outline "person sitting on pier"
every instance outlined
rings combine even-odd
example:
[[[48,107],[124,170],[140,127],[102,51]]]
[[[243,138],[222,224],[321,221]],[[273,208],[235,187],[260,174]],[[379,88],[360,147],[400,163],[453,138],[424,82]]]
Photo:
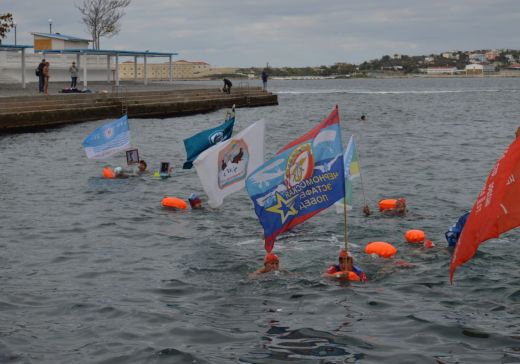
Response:
[[[232,83],[229,79],[225,78],[223,79],[224,85],[224,86],[222,90],[225,93],[231,94],[230,93],[232,85]]]

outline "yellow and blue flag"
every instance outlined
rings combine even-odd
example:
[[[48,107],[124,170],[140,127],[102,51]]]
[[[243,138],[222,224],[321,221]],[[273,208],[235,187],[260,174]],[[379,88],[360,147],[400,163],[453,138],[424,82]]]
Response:
[[[90,135],[86,137],[82,144],[89,159],[99,159],[107,157],[116,153],[116,152],[126,150],[130,145],[130,135],[127,115],[125,115],[119,119],[100,127],[93,131]]]
[[[277,236],[312,217],[344,197],[345,189],[344,167],[339,120],[339,112],[337,106],[332,113],[313,129],[304,135],[285,146],[271,159],[250,174],[246,181],[246,187],[255,207],[255,211],[264,230],[265,250],[271,251]]]
[[[355,141],[353,134],[349,140],[346,150],[345,149],[343,160],[344,158],[345,184],[345,200],[347,204],[347,209],[350,210],[352,209],[353,194],[352,193],[352,180],[356,177],[360,177],[360,170]],[[343,213],[343,202],[340,201],[335,204],[337,213]]]
[[[347,147],[344,154],[344,168],[346,177],[350,180],[356,177],[360,177],[360,170],[355,140],[353,134],[349,140]]]
[[[218,143],[229,139],[232,135],[235,118],[234,109],[233,112],[227,115],[227,117],[224,123],[214,128],[205,130],[184,140],[185,150],[186,148],[187,160],[183,165],[183,169],[191,169],[193,165],[193,162],[202,152]]]

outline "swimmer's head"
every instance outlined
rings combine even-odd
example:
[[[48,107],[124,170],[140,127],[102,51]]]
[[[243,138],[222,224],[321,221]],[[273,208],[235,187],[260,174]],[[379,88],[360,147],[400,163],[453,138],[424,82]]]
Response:
[[[273,253],[268,253],[264,258],[264,266],[267,272],[271,271],[275,271],[278,270],[279,266],[279,259],[277,255]]]
[[[120,176],[123,172],[122,167],[115,167],[114,170],[114,172],[116,176]]]
[[[348,270],[352,270],[353,258],[351,254],[344,249],[341,249],[339,253],[339,257],[338,258],[342,271]]]
[[[272,253],[267,253],[264,258],[264,263],[266,263],[279,262],[279,258],[276,254]]]
[[[146,171],[147,167],[147,165],[146,161],[142,160],[141,160],[138,165],[138,168],[140,172],[142,172]]]
[[[202,206],[202,202],[201,200],[196,194],[192,193],[189,198],[189,202],[192,209],[201,208]]]

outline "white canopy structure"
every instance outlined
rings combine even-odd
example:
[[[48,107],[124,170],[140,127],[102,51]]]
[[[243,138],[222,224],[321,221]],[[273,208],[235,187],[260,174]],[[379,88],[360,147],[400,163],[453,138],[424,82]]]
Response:
[[[169,60],[169,78],[170,84],[173,80],[172,55],[178,55],[178,53],[163,52],[139,51],[118,50],[86,49],[55,49],[53,50],[43,50],[37,51],[43,54],[76,54],[77,66],[83,70],[83,83],[84,87],[87,87],[88,81],[87,76],[88,72],[87,67],[87,55],[107,55],[107,81],[110,82],[110,68],[111,57],[115,57],[115,75],[114,80],[116,86],[119,86],[119,57],[134,57],[134,62],[136,66],[134,68],[134,80],[137,80],[137,57],[144,57],[144,84],[148,85],[147,70],[147,57],[167,57]]]
[[[25,50],[29,48],[33,48],[33,46],[27,45],[16,45],[0,44],[0,51],[7,51],[16,52],[21,51],[21,78],[22,88],[26,88],[25,71]]]

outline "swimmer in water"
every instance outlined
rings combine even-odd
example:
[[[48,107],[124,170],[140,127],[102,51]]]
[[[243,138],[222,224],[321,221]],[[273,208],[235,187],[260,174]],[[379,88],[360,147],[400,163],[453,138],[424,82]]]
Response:
[[[339,264],[330,266],[323,275],[324,277],[342,279],[348,279],[348,272],[354,272],[359,278],[364,283],[367,279],[366,274],[360,269],[353,264],[353,256],[348,252],[344,249],[341,249],[338,256]]]
[[[192,193],[189,198],[188,200],[190,205],[192,209],[202,209],[202,202],[201,200],[196,194]]]
[[[251,277],[255,277],[265,273],[274,272],[275,272],[279,270],[279,259],[277,255],[273,253],[267,253],[264,258],[264,263],[263,267],[260,268],[254,272],[250,274]]]
[[[366,115],[364,114],[362,114],[360,118],[361,121],[366,121]]]
[[[147,170],[147,164],[145,160],[140,160],[139,164],[138,165],[138,169],[137,174],[141,174],[150,173]]]

